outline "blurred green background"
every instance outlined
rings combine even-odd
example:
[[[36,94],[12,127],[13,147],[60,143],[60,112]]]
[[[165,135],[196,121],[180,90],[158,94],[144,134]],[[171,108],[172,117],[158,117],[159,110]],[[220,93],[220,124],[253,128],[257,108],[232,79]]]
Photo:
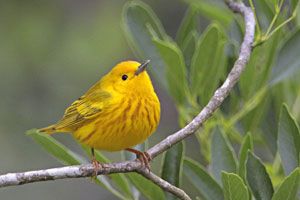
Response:
[[[46,0],[28,0],[24,1],[16,0],[7,1],[0,0],[0,89],[1,93],[0,108],[0,174],[6,173],[62,166],[59,162],[50,156],[30,138],[24,134],[26,130],[36,127],[43,127],[52,123],[62,116],[64,110],[71,102],[79,97],[94,83],[113,66],[120,61],[128,59],[137,59],[132,53],[128,46],[121,28],[121,18],[122,8],[126,0],[89,0],[85,1],[75,0],[50,1]],[[111,193],[94,184],[88,179],[66,179],[22,186],[4,188],[0,190],[0,199],[10,200],[21,199],[42,199],[46,200],[59,199],[70,199],[77,200],[85,198],[88,193],[88,199],[116,199]],[[169,0],[167,1],[146,1],[155,11],[161,19],[168,33],[174,35],[184,14],[187,5],[182,2]],[[160,88],[156,83],[155,87],[162,102],[162,118],[160,126],[157,132],[150,140],[150,145],[158,141],[178,128],[176,111],[171,100]],[[70,135],[55,135],[61,142],[72,149],[79,151],[78,145],[73,140]],[[109,153],[108,156],[114,160],[120,160],[118,153]]]

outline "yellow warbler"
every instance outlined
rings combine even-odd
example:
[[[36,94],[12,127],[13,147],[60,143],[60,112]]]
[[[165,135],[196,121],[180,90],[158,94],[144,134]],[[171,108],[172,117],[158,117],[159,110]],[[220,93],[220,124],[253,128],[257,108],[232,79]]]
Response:
[[[55,124],[38,130],[50,134],[60,132],[70,132],[80,142],[92,148],[93,164],[97,163],[94,156],[94,149],[113,151],[126,150],[134,153],[140,156],[142,162],[148,166],[149,156],[142,152],[130,148],[146,140],[157,128],[160,118],[160,103],[152,85],[149,75],[145,70],[149,62],[149,60],[141,64],[134,61],[125,61],[118,64],[107,74],[87,91],[84,95],[74,102],[67,108],[63,117]]]

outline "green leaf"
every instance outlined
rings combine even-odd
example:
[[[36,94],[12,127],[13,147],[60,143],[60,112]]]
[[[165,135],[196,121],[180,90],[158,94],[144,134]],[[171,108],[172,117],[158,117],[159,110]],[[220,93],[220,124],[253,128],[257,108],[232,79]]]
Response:
[[[243,180],[246,180],[246,166],[247,154],[249,150],[252,151],[253,151],[253,141],[252,137],[250,133],[246,133],[248,134],[244,137],[240,150],[239,157],[239,168],[238,172],[239,176],[243,178]]]
[[[190,7],[189,7],[185,14],[185,15],[178,30],[176,37],[176,40],[180,48],[181,47],[182,49],[185,40],[186,40],[190,33],[196,29],[196,25],[197,21],[196,16],[197,18],[197,13],[194,7],[192,6]]]
[[[200,193],[204,200],[222,200],[224,199],[222,190],[220,186],[198,163],[190,159],[185,158],[184,163],[184,168],[183,172],[184,174]]]
[[[121,194],[121,193],[111,186],[112,185],[108,182],[107,178],[101,175],[96,177],[98,178],[94,180],[96,184],[104,188],[120,199],[125,200],[132,199],[127,197],[126,197]]]
[[[160,39],[166,39],[168,38],[159,19],[150,7],[144,3],[140,1],[134,0],[126,3],[123,9],[122,22],[122,26],[125,33],[125,36],[129,44],[135,53],[139,58],[143,60],[150,59],[152,67],[150,69],[153,73],[158,81],[159,81],[165,89],[167,85],[165,79],[165,75],[164,64],[152,40],[153,34]]]
[[[273,155],[275,156],[277,152],[277,134],[278,130],[277,129],[278,125],[278,121],[277,114],[274,114],[274,110],[275,112],[277,107],[278,106],[274,105],[274,98],[268,102],[268,107],[266,111],[266,115],[264,119],[261,121],[262,127],[262,135],[268,147]]]
[[[235,48],[234,49],[236,53],[237,52],[239,48],[239,43],[240,45],[243,39],[243,30],[241,26],[240,25],[237,20],[233,20],[230,25],[229,32],[229,36],[231,43],[233,43]]]
[[[222,172],[222,178],[223,188],[224,192],[225,200],[248,200],[249,198],[249,196],[247,188],[242,179],[242,178],[237,175],[233,173],[230,173]]]
[[[183,161],[184,153],[184,143],[180,142],[167,151],[165,155],[164,156],[162,171],[162,179],[166,180],[167,181],[173,185],[180,187],[180,182],[181,178]],[[166,193],[167,200],[168,199],[176,199],[174,196],[169,193]]]
[[[102,175],[99,175],[98,177],[97,175],[97,179],[93,179],[94,182],[100,186],[111,192],[113,194],[120,199],[125,200],[133,199],[128,197],[127,197],[122,194],[114,188],[112,186],[107,179],[107,178]]]
[[[289,37],[281,48],[277,57],[277,61],[274,67],[273,68],[270,84],[274,85],[281,82],[281,81],[285,80],[296,73],[300,68],[300,59],[298,59],[300,50],[300,28],[299,28]]]
[[[147,199],[152,200],[164,200],[165,198],[164,192],[163,192],[161,188],[149,180],[142,176],[136,173],[128,173],[127,176],[128,176],[130,180],[134,185]]]
[[[246,100],[236,113],[231,117],[230,122],[233,125],[239,121],[240,120],[241,120],[244,130],[255,131],[257,130],[258,123],[262,121],[259,119],[261,119],[264,113],[264,108],[265,110],[267,105],[266,105],[268,98],[268,87],[261,87],[259,90]]]
[[[195,52],[193,56],[191,65],[190,74],[190,83],[191,92],[195,97],[199,96],[201,101],[201,105],[206,104],[211,97],[221,78],[225,70],[225,60],[224,49],[225,41],[223,36],[223,32],[220,27],[216,24],[211,24],[201,36],[197,44]]]
[[[114,182],[118,189],[120,189],[128,198],[133,199],[131,190],[129,184],[129,183],[124,174],[120,173],[115,173],[117,174],[113,174],[107,175],[111,178],[112,182]],[[96,160],[100,162],[101,163],[110,163],[111,161],[97,150],[95,150],[95,154]],[[90,157],[92,156],[91,153],[91,148],[85,145],[82,145],[82,147],[86,154]]]
[[[160,40],[157,38],[153,39],[153,40],[163,59],[165,64],[166,74],[168,85],[169,90],[175,101],[179,104],[183,104],[186,99],[186,95],[188,94],[188,90],[186,74],[186,67],[185,65],[183,56],[181,51],[175,43],[168,41],[164,41]]]
[[[291,9],[292,13],[296,8],[297,10],[297,6],[299,6],[298,3],[299,5],[299,0],[292,0],[290,1],[291,3],[290,7],[291,5]],[[299,14],[299,13],[298,12],[298,14]]]
[[[291,115],[289,112],[286,104],[285,103],[282,107],[279,120],[278,131],[278,151],[280,155],[285,173],[287,175],[291,173],[295,168],[299,166],[300,141],[300,135],[298,126],[296,121]]]
[[[258,13],[257,15],[258,21],[262,30],[266,30],[270,24],[272,19],[273,19],[275,9],[273,9],[275,2],[276,1],[270,0],[261,0],[259,1],[254,1],[254,5],[256,13]]]
[[[41,145],[47,152],[48,153],[57,159],[62,163],[65,165],[76,165],[80,164],[85,161],[81,158],[81,157],[70,150],[62,144],[52,137],[47,134],[39,132],[37,129],[34,129],[27,131],[26,134],[31,137],[34,141]]]
[[[273,188],[271,180],[267,172],[265,167],[258,157],[257,157],[249,151],[248,152],[248,156],[246,164],[246,176],[248,184],[256,200],[271,200],[274,191]]]
[[[240,90],[242,94],[243,99],[247,100],[258,93],[256,92],[259,91],[266,86],[271,73],[273,64],[278,52],[280,41],[282,40],[282,36],[279,31],[263,44],[254,48],[249,62],[247,65],[248,66],[242,74],[239,82]],[[248,117],[255,120],[256,118],[252,116]],[[255,79],[257,81],[252,81]]]
[[[231,172],[236,172],[237,164],[235,163],[237,163],[233,148],[232,147],[225,135],[223,134],[219,128],[216,128],[214,133],[212,137],[211,148],[211,169],[212,173],[215,178],[219,183],[219,184],[222,182],[221,177],[221,173],[222,171]]]
[[[197,33],[196,31],[192,31],[187,37],[183,44],[182,49],[183,54],[188,71],[190,68],[193,54],[195,51],[197,40]]]
[[[222,7],[217,3],[208,3],[208,1],[190,0],[184,0],[187,2],[192,6],[193,6],[198,10],[200,14],[207,18],[211,20],[218,21],[218,22],[227,26],[231,23],[233,19],[233,15],[229,10]]]
[[[274,194],[272,198],[272,200],[296,200],[297,198],[297,192],[299,188],[300,182],[300,169],[299,167],[293,171],[290,175],[286,177],[280,185],[277,190]]]

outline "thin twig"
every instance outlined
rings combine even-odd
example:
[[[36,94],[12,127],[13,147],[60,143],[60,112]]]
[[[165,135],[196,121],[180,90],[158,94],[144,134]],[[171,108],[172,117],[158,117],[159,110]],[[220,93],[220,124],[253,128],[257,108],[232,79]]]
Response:
[[[165,151],[192,134],[206,121],[221,104],[235,85],[244,69],[250,57],[255,29],[255,20],[254,15],[251,9],[240,2],[233,2],[229,0],[225,0],[229,8],[233,11],[243,15],[245,23],[245,34],[238,58],[235,63],[231,71],[222,86],[216,90],[213,96],[205,107],[201,111],[187,126],[171,135],[154,146],[147,151],[151,158],[154,158]],[[95,170],[91,164],[72,166],[25,172],[19,173],[11,173],[0,175],[0,187],[4,187],[25,184],[35,182],[69,178],[73,178],[90,177],[94,175],[94,170]],[[139,161],[135,160],[133,161],[127,161],[118,163],[102,164],[102,168],[98,170],[98,175],[105,174],[120,173],[135,172],[139,173],[159,186],[164,190],[173,194],[179,198],[187,200],[191,199],[184,191],[176,187],[165,181],[151,172],[145,170]]]
[[[276,12],[267,30],[265,35],[268,36],[272,29],[280,13],[284,0],[282,0],[279,2],[279,6],[277,3],[276,6],[275,12]]]
[[[179,188],[174,186],[168,182],[164,180],[158,176],[151,172],[150,171],[149,173],[147,169],[141,169],[143,170],[138,170],[138,174],[139,173],[150,180],[154,183],[161,187],[161,188],[167,192],[168,192],[174,195],[180,199],[185,200],[191,200],[191,199],[184,191]]]

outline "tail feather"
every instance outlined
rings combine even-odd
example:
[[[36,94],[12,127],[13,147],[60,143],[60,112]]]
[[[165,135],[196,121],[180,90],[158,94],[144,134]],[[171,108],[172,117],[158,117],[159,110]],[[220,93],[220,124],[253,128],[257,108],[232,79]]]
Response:
[[[50,125],[50,126],[43,128],[39,129],[39,132],[43,132],[48,134],[52,134],[58,132],[56,129],[55,125]]]

